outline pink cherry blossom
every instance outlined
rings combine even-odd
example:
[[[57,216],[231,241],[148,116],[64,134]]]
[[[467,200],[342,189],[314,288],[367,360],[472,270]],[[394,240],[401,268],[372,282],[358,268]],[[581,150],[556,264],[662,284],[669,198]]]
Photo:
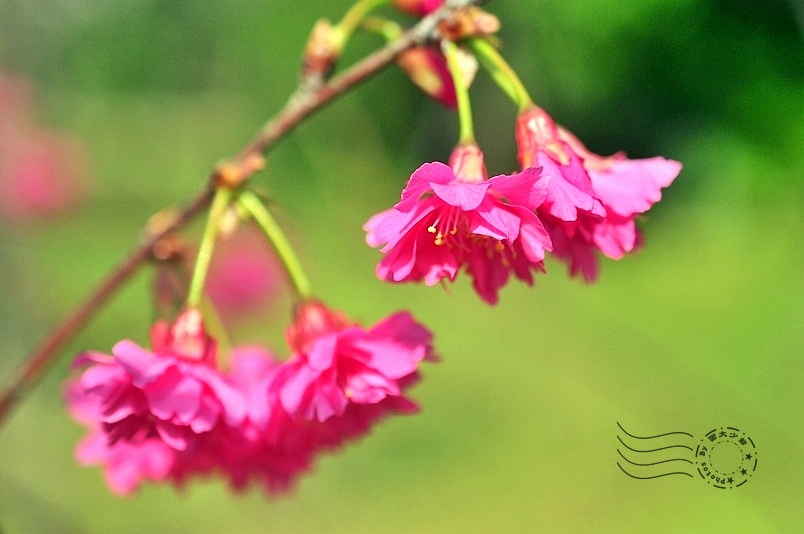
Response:
[[[269,394],[281,364],[275,357],[261,347],[241,347],[233,350],[231,356],[231,370],[228,376],[243,394],[246,401],[246,416],[237,427],[229,427],[226,432],[218,432],[208,441],[204,452],[217,464],[235,489],[243,489],[253,482],[261,483],[270,494],[289,490],[299,475],[311,469],[316,454],[319,448],[309,435],[308,425],[293,420],[282,408],[276,396]]]
[[[216,308],[225,320],[238,318],[264,310],[276,295],[280,285],[280,269],[265,240],[254,227],[241,227],[218,243],[210,265],[205,287]]]
[[[103,431],[100,419],[102,407],[98,397],[87,395],[79,380],[72,380],[67,383],[65,390],[65,397],[72,416],[89,428],[90,432],[78,445],[75,454],[77,462],[86,466],[98,465],[102,467],[108,485],[113,492],[122,495],[133,493],[143,480],[158,482],[168,479],[175,463],[176,451],[158,438],[147,438],[135,444],[120,440],[110,444],[107,434]]]
[[[87,174],[86,153],[84,146],[75,137],[38,128],[30,115],[33,109],[34,95],[31,85],[24,77],[0,73],[0,217],[16,222],[25,222],[35,219],[62,213],[75,206],[84,192]]]
[[[188,310],[176,323],[170,331],[171,346],[160,346],[156,352],[149,351],[128,340],[118,342],[113,348],[111,357],[97,353],[84,353],[75,360],[74,367],[86,367],[79,380],[83,393],[99,405],[98,420],[110,446],[121,440],[135,445],[152,438],[158,438],[175,450],[184,450],[192,446],[199,436],[216,429],[220,424],[238,424],[245,415],[245,402],[241,393],[226,380],[210,362],[213,358],[203,330],[196,330],[196,337],[188,335],[187,324],[197,324],[196,310]]]
[[[390,398],[402,397],[404,383],[415,375],[420,361],[433,358],[432,334],[417,322],[406,312],[397,312],[368,329],[355,325],[343,325],[341,314],[333,314],[317,301],[308,301],[297,312],[297,321],[288,335],[295,353],[289,361],[283,364],[277,375],[278,400],[288,414],[310,421],[325,422],[331,418],[344,416],[349,405],[376,405]]]
[[[552,253],[557,257],[567,262],[571,276],[582,275],[586,281],[595,281],[599,272],[598,251],[609,258],[619,259],[639,246],[642,238],[634,222],[636,216],[649,210],[652,205],[661,199],[661,189],[670,185],[682,169],[680,163],[660,157],[647,159],[629,160],[621,153],[608,157],[599,156],[588,151],[576,137],[556,124],[548,114],[540,108],[533,106],[518,116],[516,133],[519,159],[523,169],[538,165],[550,179],[545,201],[536,211],[549,232],[554,247]]]
[[[473,286],[482,299],[491,304],[496,304],[499,290],[512,274],[532,286],[533,281],[531,270],[542,272],[545,252],[553,249],[550,237],[539,219],[533,212],[545,201],[549,180],[541,174],[539,168],[527,168],[522,172],[508,176],[502,175],[487,179],[482,154],[474,144],[457,147],[451,158],[451,167],[437,162],[424,164],[412,174],[399,202],[391,209],[375,215],[365,225],[367,243],[371,246],[385,245],[381,250],[385,255],[377,267],[378,278],[394,282],[413,281],[433,285],[443,279],[454,281],[463,265],[473,279]]]
[[[207,335],[197,310],[187,310],[171,325],[157,324],[152,331],[153,353],[126,341],[116,344],[112,357],[94,353],[82,354],[75,363],[86,370],[67,385],[66,396],[72,416],[87,427],[90,433],[79,445],[75,454],[80,464],[101,466],[113,492],[124,495],[134,492],[142,482],[168,482],[179,487],[196,478],[217,475],[224,477],[236,491],[257,483],[273,494],[290,490],[299,476],[311,469],[319,455],[361,437],[389,415],[415,413],[419,407],[403,395],[418,379],[418,362],[433,358],[430,333],[404,312],[394,314],[367,330],[351,322],[340,312],[331,311],[318,301],[308,301],[300,306],[296,320],[286,333],[295,355],[283,363],[261,347],[239,347],[230,352],[230,372],[223,373],[213,366],[216,358],[214,341]]]
[[[110,445],[105,434],[101,431],[95,431],[81,441],[76,450],[76,458],[79,463],[86,466],[98,465],[102,467],[109,488],[116,494],[125,495],[133,493],[143,481],[160,482],[170,478],[176,459],[176,451],[159,439],[149,438],[135,444],[119,441]]]
[[[455,109],[457,104],[454,82],[448,68],[445,57],[436,48],[425,46],[411,48],[401,53],[397,60],[399,66],[403,68],[415,85],[439,103],[448,108]]]

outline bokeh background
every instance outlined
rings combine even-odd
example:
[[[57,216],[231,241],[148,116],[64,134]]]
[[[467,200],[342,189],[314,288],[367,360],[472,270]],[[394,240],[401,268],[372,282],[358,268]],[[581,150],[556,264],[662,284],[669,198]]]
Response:
[[[600,154],[625,149],[632,158],[664,155],[684,162],[684,172],[643,222],[648,246],[633,258],[605,263],[600,281],[592,286],[566,278],[564,266],[552,261],[533,289],[510,283],[496,309],[483,305],[463,278],[448,289],[380,284],[372,272],[380,253],[365,246],[361,225],[371,214],[394,203],[409,173],[423,161],[445,160],[457,134],[456,118],[422,96],[397,69],[387,71],[304,124],[269,155],[267,171],[255,178],[275,202],[279,217],[295,239],[319,294],[369,324],[395,309],[407,307],[434,330],[442,362],[428,367],[414,395],[424,407],[420,415],[388,421],[366,439],[322,460],[290,496],[268,500],[258,488],[236,497],[218,480],[198,481],[182,491],[146,485],[134,498],[116,498],[106,489],[100,470],[77,467],[71,455],[83,430],[67,416],[59,393],[72,355],[89,348],[105,350],[124,336],[145,343],[154,311],[149,293],[152,272],[144,271],[69,348],[0,434],[0,528],[4,533],[183,532],[802,532],[804,495],[804,362],[804,50],[802,5],[782,0],[491,1],[486,8],[501,18],[503,51],[540,104]],[[134,244],[150,214],[190,197],[217,161],[234,153],[283,102],[296,84],[300,51],[313,22],[321,15],[335,20],[349,7],[347,1],[250,0],[0,0],[0,76],[29,82],[25,120],[8,92],[0,98],[0,127],[27,121],[25,131],[57,137],[49,177],[74,196],[33,214],[5,213],[0,228],[0,369],[5,383],[29,351]],[[761,455],[756,475],[742,488],[724,492],[682,475],[641,482],[626,477],[617,466],[617,421],[633,433],[645,435],[682,430],[701,436],[715,426],[735,426],[751,434]],[[514,109],[481,72],[472,91],[478,137],[494,174],[515,170]],[[281,353],[281,331],[289,319],[287,290],[273,286],[269,302],[230,322],[234,341],[267,341]],[[373,36],[358,36],[344,57],[351,62],[380,44]]]

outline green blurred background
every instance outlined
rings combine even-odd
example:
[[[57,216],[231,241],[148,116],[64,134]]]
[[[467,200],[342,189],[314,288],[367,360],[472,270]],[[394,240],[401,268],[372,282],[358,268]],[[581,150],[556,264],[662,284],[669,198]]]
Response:
[[[365,246],[361,224],[372,214],[393,204],[409,173],[423,161],[444,160],[457,136],[456,118],[423,97],[398,70],[389,70],[303,125],[270,154],[267,171],[256,178],[277,202],[280,218],[295,238],[319,294],[363,321],[373,322],[396,308],[408,308],[434,330],[443,362],[428,367],[414,395],[424,407],[421,415],[388,421],[363,441],[324,458],[291,496],[267,500],[258,488],[234,497],[219,480],[198,481],[182,491],[146,485],[134,498],[120,499],[106,489],[100,470],[77,467],[71,455],[83,430],[68,418],[59,393],[72,354],[90,348],[107,351],[120,337],[145,342],[152,311],[148,293],[149,273],[141,274],[68,349],[59,363],[0,432],[0,527],[4,533],[113,532],[803,532],[804,476],[804,347],[804,48],[801,6],[781,0],[491,1],[486,8],[501,18],[503,50],[541,105],[600,154],[625,149],[632,158],[664,155],[684,162],[682,174],[644,221],[647,247],[621,262],[606,262],[596,286],[566,279],[564,266],[552,261],[533,289],[509,283],[495,309],[481,304],[464,276],[450,290],[381,284],[372,273],[380,253]],[[284,101],[296,84],[299,52],[316,17],[339,18],[348,1],[212,0],[0,0],[0,70],[29,76],[39,89],[38,122],[82,139],[88,147],[92,183],[79,210],[66,217],[25,226],[5,225],[0,232],[0,373],[8,378],[29,351],[134,243],[149,215],[194,193],[216,161],[233,154]],[[616,464],[617,420],[636,435],[682,430],[701,436],[713,427],[731,425],[750,433],[761,455],[756,475],[744,486],[727,492],[681,476],[639,482],[622,475]],[[481,72],[472,91],[478,137],[494,174],[515,170],[514,109]],[[280,333],[289,318],[284,297],[266,316],[252,317],[232,331],[236,341],[268,340],[280,351]],[[344,58],[353,61],[379,44],[376,38],[358,36]]]

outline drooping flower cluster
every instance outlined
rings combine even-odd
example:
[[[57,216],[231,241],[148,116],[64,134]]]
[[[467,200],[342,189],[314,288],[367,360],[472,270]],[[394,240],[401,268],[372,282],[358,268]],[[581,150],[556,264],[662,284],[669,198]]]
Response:
[[[661,199],[661,189],[670,185],[680,172],[682,166],[679,162],[659,157],[631,160],[621,153],[606,158],[590,153],[577,138],[565,129],[558,126],[546,112],[535,105],[518,115],[516,134],[519,160],[523,169],[538,167],[551,178],[544,203],[536,211],[551,235],[554,255],[567,262],[571,276],[580,274],[590,283],[597,278],[599,270],[597,251],[612,259],[619,259],[636,248],[642,239],[635,223],[635,217],[649,210],[652,205]]]
[[[234,488],[244,488],[251,481],[261,482],[271,493],[287,489],[298,475],[310,468],[316,455],[367,433],[375,424],[392,413],[414,413],[418,406],[404,396],[404,391],[416,380],[419,361],[433,358],[431,333],[405,312],[395,313],[368,330],[348,321],[339,313],[330,311],[317,300],[301,304],[296,321],[287,331],[293,355],[287,362],[280,362],[264,349],[253,347],[236,348],[231,355],[231,369],[225,373],[216,365],[217,345],[205,332],[199,312],[190,308],[171,327],[159,322],[152,331],[153,352],[144,349],[129,341],[120,341],[109,356],[89,352],[78,357],[74,365],[84,369],[80,377],[68,384],[66,395],[73,417],[90,428],[90,434],[77,448],[77,459],[84,465],[102,465],[110,488],[120,494],[130,493],[143,481],[168,481],[178,484],[196,476],[219,473],[227,477]]]
[[[474,145],[461,145],[453,152],[449,166],[437,162],[425,164],[414,172],[402,194],[401,200],[391,209],[377,214],[366,223],[367,241],[370,246],[384,245],[381,252],[387,253],[377,267],[377,274],[381,279],[394,282],[422,281],[431,286],[443,279],[453,280],[465,265],[479,296],[492,305],[497,302],[499,289],[505,284],[511,274],[529,284],[533,283],[532,271],[543,272],[544,252],[552,248],[550,237],[534,212],[545,199],[549,180],[536,168],[529,168],[518,174],[487,178],[482,152]]]
[[[543,259],[547,250],[568,263],[571,276],[582,274],[587,281],[595,280],[600,269],[596,251],[612,259],[619,259],[636,248],[642,240],[634,220],[661,198],[661,188],[669,186],[681,170],[681,163],[660,157],[630,161],[622,153],[606,158],[591,153],[569,132],[557,126],[546,112],[534,106],[518,116],[516,134],[522,172],[487,179],[482,154],[476,145],[459,145],[453,153],[449,167],[440,163],[426,163],[413,172],[396,206],[372,217],[365,225],[367,243],[386,253],[375,270],[380,279],[392,282],[423,282],[431,286],[443,279],[454,281],[463,265],[473,279],[473,286],[482,299],[492,305],[497,303],[499,289],[507,283],[510,273],[532,286],[532,271],[544,272]]]
[[[175,311],[177,301],[186,308],[174,323],[153,325],[150,351],[126,339],[114,345],[111,356],[93,352],[81,354],[73,365],[82,371],[65,389],[72,416],[89,428],[89,435],[78,447],[77,456],[81,464],[102,466],[111,489],[127,495],[145,481],[179,484],[200,476],[223,475],[236,490],[258,482],[270,492],[286,491],[313,464],[317,455],[364,435],[388,415],[414,413],[419,409],[405,394],[418,379],[419,362],[434,359],[431,333],[405,312],[397,312],[367,329],[310,297],[310,285],[290,244],[262,201],[246,184],[249,176],[264,165],[263,157],[255,153],[223,164],[212,174],[215,191],[189,286],[171,272],[174,253],[165,235],[153,248],[151,256],[165,261],[156,283],[158,307]],[[492,36],[499,28],[499,19],[473,5],[457,8],[437,24],[438,42],[426,42],[397,52],[397,62],[424,92],[458,114],[461,135],[448,163],[425,163],[414,171],[395,206],[372,217],[365,225],[367,243],[385,254],[375,270],[378,277],[388,282],[452,282],[465,270],[480,298],[494,306],[501,290],[512,276],[532,286],[548,252],[568,263],[570,274],[591,281],[599,274],[598,254],[619,260],[642,242],[634,218],[650,209],[680,172],[681,164],[661,157],[630,161],[622,153],[606,158],[593,153],[533,102],[519,79],[495,48]],[[233,213],[255,222],[272,246],[294,290],[297,304],[294,322],[285,332],[292,356],[283,362],[262,347],[237,347],[224,356],[205,329],[198,307],[210,301],[225,317],[258,302],[271,290],[276,269],[253,260],[254,242],[234,249],[234,262],[225,264],[227,244],[219,243],[226,216]],[[475,141],[468,89],[480,64],[519,108],[515,132],[521,171],[488,178],[483,154]],[[401,26],[382,18],[364,18],[375,5],[359,3],[338,25],[319,20],[306,47],[300,95],[320,88],[336,65],[347,39],[360,25],[393,39],[404,34]],[[402,11],[422,18],[443,6],[443,0],[395,0],[391,3]]]

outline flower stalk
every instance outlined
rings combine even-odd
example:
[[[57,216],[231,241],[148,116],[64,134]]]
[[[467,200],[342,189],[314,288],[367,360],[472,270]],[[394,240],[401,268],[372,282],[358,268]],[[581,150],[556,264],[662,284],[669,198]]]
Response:
[[[200,305],[203,293],[203,289],[212,256],[213,249],[219,233],[222,220],[232,199],[232,190],[227,187],[218,187],[214,197],[197,256],[187,300],[187,306],[196,308]]]
[[[487,39],[479,38],[470,38],[465,41],[483,67],[488,71],[492,78],[517,106],[520,113],[534,104],[523,83],[515,72],[498,51]]]
[[[263,232],[275,251],[299,300],[307,300],[311,295],[310,283],[292,246],[279,225],[259,198],[253,192],[245,190],[239,195],[238,202],[251,216]]]
[[[366,18],[373,10],[382,5],[388,3],[389,0],[358,0],[347,12],[338,24],[333,27],[331,36],[333,48],[339,53],[345,48],[346,44],[353,34],[361,25]]]
[[[446,58],[449,71],[452,78],[455,89],[459,121],[459,144],[471,144],[475,143],[472,114],[468,90],[460,64],[460,60],[458,56],[458,48],[456,44],[448,40],[442,41],[442,50]]]
[[[177,215],[173,222],[135,246],[114,270],[32,350],[10,384],[0,394],[0,427],[6,421],[12,410],[39,381],[69,342],[87,325],[151,257],[154,245],[165,236],[181,229],[202,213],[211,203],[215,190],[208,182],[185,206]],[[453,17],[456,11],[467,6],[475,4],[480,0],[455,0],[423,19],[398,39],[366,57],[320,87],[312,91],[297,91],[274,117],[266,123],[238,153],[234,161],[244,166],[256,156],[268,151],[311,115],[368,79],[393,62],[400,53],[412,47],[436,38],[438,24]],[[251,172],[242,177],[244,184],[250,178]],[[212,172],[213,180],[217,172]]]

